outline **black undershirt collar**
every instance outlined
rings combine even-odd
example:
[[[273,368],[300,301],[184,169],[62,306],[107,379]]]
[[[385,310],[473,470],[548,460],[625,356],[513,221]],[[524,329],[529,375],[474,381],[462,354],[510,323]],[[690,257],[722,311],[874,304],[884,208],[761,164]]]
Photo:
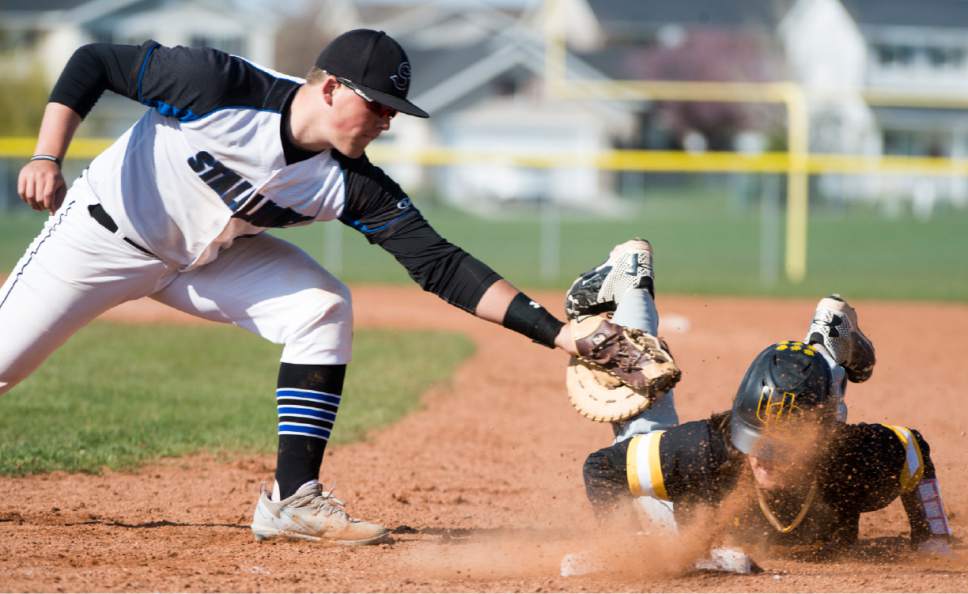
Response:
[[[291,165],[311,158],[324,151],[311,151],[301,148],[295,144],[292,134],[290,123],[291,106],[296,94],[301,87],[297,85],[293,87],[283,106],[280,128],[280,135],[283,148],[286,165]]]

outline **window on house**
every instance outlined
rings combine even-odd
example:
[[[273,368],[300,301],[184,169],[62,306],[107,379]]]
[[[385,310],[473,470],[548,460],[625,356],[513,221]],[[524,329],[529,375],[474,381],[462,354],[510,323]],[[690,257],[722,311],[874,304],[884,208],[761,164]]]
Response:
[[[885,43],[877,44],[873,47],[879,63],[883,66],[897,68],[911,67],[917,64],[926,65],[934,69],[959,69],[965,66],[966,52],[965,47],[939,45],[923,46],[915,46],[907,44],[896,44]]]
[[[520,89],[520,83],[515,77],[509,74],[506,74],[495,79],[492,84],[494,92],[496,95],[504,97],[511,97],[517,94]]]
[[[883,130],[883,153],[889,155],[922,156],[938,157],[950,154],[950,145],[945,136],[938,132],[932,131],[893,129]]]
[[[913,46],[907,45],[897,45],[895,51],[895,57],[898,64],[902,66],[908,66],[913,63],[917,52]]]

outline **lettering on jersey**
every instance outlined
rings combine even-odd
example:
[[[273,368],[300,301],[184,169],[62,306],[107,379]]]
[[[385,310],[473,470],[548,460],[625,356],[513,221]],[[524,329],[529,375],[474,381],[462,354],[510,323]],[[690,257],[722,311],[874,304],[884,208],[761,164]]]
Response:
[[[757,419],[764,423],[764,425],[781,422],[788,419],[793,415],[800,412],[800,409],[796,402],[797,395],[792,392],[783,392],[777,393],[775,389],[771,386],[764,386],[761,393],[756,412]]]
[[[226,205],[235,213],[252,195],[253,191],[252,185],[238,174],[225,166],[206,151],[201,151],[194,156],[188,159],[188,164],[210,188],[214,190]]]
[[[196,155],[188,159],[188,165],[221,199],[226,206],[234,213],[232,218],[238,218],[258,227],[284,227],[311,220],[312,217],[303,215],[289,208],[279,206],[262,195],[255,192],[253,186],[236,172],[227,167],[206,151],[199,151]]]

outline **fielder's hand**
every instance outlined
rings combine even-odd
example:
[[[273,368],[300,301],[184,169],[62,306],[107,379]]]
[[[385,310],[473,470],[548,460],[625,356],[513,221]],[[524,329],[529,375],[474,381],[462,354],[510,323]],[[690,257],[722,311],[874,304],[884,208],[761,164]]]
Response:
[[[60,206],[66,194],[66,184],[59,166],[55,162],[46,160],[35,160],[29,162],[21,169],[18,179],[18,193],[22,200],[34,210],[48,210],[51,214],[55,213]]]
[[[679,381],[681,374],[665,344],[657,338],[640,330],[620,326],[601,316],[591,316],[581,321],[573,320],[569,323],[571,335],[574,340],[579,361],[590,367],[600,369],[617,378],[632,389],[645,394],[657,395],[670,389]]]

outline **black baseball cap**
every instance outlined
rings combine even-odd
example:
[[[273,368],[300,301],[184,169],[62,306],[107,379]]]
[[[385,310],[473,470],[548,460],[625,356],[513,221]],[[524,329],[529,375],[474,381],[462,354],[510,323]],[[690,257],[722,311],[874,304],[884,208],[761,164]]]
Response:
[[[334,76],[348,80],[357,90],[362,92],[366,98],[401,112],[426,119],[430,115],[406,99],[410,85],[411,67],[406,53],[398,43],[384,32],[367,29],[357,29],[342,34],[329,43],[317,57],[316,66]]]

